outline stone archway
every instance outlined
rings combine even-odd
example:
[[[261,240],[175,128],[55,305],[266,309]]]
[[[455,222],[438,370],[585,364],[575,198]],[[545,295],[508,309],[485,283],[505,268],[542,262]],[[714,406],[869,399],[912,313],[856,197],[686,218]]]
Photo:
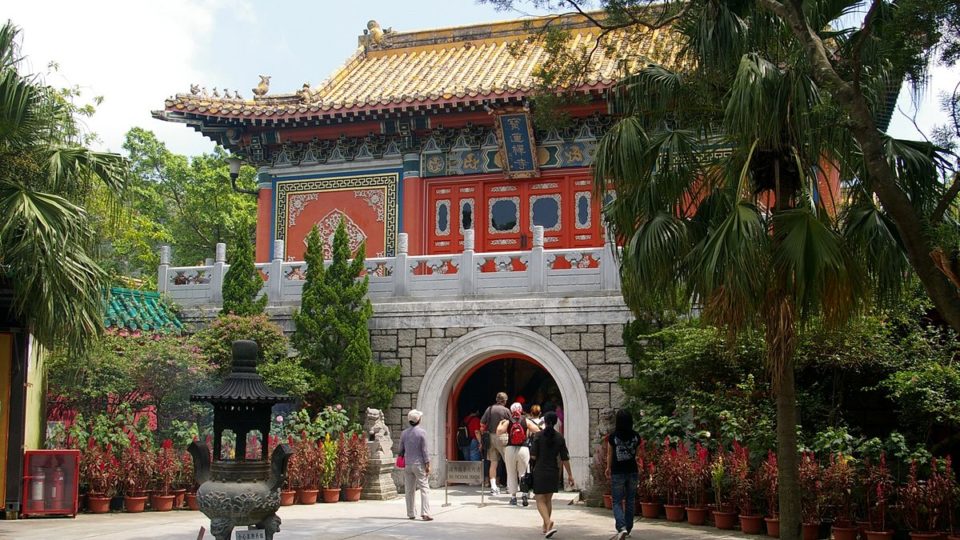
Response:
[[[589,477],[589,409],[586,390],[579,372],[563,351],[546,338],[529,330],[513,327],[488,327],[473,331],[459,338],[442,350],[427,370],[419,388],[416,407],[425,413],[424,426],[427,431],[433,469],[433,480],[440,484],[445,475],[447,404],[453,387],[475,365],[494,355],[517,353],[534,359],[553,377],[559,388],[564,407],[564,430],[575,480],[579,487],[585,486]]]

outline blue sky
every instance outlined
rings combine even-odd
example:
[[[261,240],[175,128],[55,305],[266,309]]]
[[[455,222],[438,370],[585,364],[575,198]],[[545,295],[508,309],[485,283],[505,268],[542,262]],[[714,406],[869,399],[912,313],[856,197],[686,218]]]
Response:
[[[87,101],[98,95],[105,98],[96,115],[86,122],[89,130],[99,135],[101,148],[120,151],[124,133],[134,125],[152,130],[175,152],[191,155],[212,151],[214,144],[182,125],[152,120],[150,110],[162,108],[165,97],[188,90],[191,83],[212,87],[237,89],[247,98],[262,74],[271,76],[271,92],[294,92],[306,82],[316,86],[351,55],[368,20],[375,19],[385,28],[406,31],[518,18],[535,12],[497,12],[493,7],[470,0],[317,1],[187,0],[88,0],[81,2],[29,1],[9,2],[3,12],[23,29],[23,46],[33,71],[46,73],[50,61],[58,63],[57,72],[46,75],[48,83],[80,87]],[[952,89],[960,79],[960,71],[934,67],[929,88],[920,97],[919,125],[926,131],[943,117],[936,107],[938,92]],[[918,138],[908,118],[896,113],[890,130],[898,136]],[[899,106],[909,113],[912,109],[910,96],[904,91]]]

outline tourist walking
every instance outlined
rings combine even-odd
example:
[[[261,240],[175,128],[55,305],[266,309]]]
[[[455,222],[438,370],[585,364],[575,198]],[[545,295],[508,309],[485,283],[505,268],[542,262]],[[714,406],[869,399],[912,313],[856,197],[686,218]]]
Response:
[[[496,431],[501,421],[511,419],[511,414],[506,405],[508,395],[504,392],[499,392],[496,396],[494,404],[487,408],[481,418],[481,433],[486,435],[481,442],[481,453],[485,452],[487,458],[490,462],[489,472],[491,495],[499,495],[500,491],[496,481],[498,462],[504,458],[504,450],[507,442],[506,437],[498,437]]]
[[[428,478],[430,473],[430,464],[425,430],[420,425],[423,413],[413,408],[407,416],[410,427],[404,430],[401,435],[399,452],[405,457],[404,482],[407,515],[409,519],[415,519],[417,514],[415,502],[416,490],[420,490],[421,502],[421,508],[420,515],[425,522],[434,520],[430,515],[429,488]]]
[[[507,489],[511,496],[510,505],[517,505],[517,493],[519,489],[519,479],[529,470],[530,456],[530,450],[528,446],[528,439],[532,434],[540,431],[539,427],[523,415],[523,407],[521,403],[517,402],[512,404],[510,408],[511,418],[507,420],[502,420],[497,428],[497,436],[507,435],[507,444],[504,455],[507,474]],[[528,496],[525,489],[522,495],[522,506],[528,506]]]
[[[566,472],[570,488],[575,486],[569,460],[569,454],[564,438],[556,429],[558,419],[556,413],[548,412],[544,417],[544,429],[539,436],[534,438],[530,451],[531,459],[534,463],[533,474],[533,489],[538,510],[542,519],[542,528],[545,538],[551,538],[556,534],[557,530],[552,519],[552,504],[553,494],[557,492],[560,472],[560,463]]]
[[[544,422],[541,413],[541,406],[538,404],[533,404],[530,409],[528,419],[538,426],[542,430],[544,426]]]
[[[458,431],[458,444],[465,461],[481,461],[482,457],[480,453],[480,428],[481,424],[479,410],[473,410],[464,418]]]
[[[613,512],[617,534],[615,539],[622,540],[631,534],[634,521],[635,499],[638,477],[637,460],[640,448],[640,436],[633,428],[633,418],[629,411],[622,409],[616,413],[614,430],[606,438],[606,477],[611,480]]]

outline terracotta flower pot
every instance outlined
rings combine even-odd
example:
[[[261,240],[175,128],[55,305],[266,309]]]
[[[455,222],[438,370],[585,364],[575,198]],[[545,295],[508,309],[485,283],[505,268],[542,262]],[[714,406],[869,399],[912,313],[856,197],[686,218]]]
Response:
[[[949,534],[946,536],[946,540],[960,540],[960,535],[957,535]]]
[[[195,511],[199,511],[199,506],[196,493],[185,493],[185,501],[189,510]]]
[[[819,536],[820,523],[802,523],[802,536],[803,540],[818,540]]]
[[[661,504],[658,502],[641,502],[641,514],[643,518],[654,519],[658,518],[660,516],[661,508]]]
[[[129,513],[139,513],[144,511],[148,497],[146,496],[124,496],[123,500],[124,502],[124,510]]]
[[[831,527],[831,533],[833,540],[858,540],[859,534],[859,529],[856,527],[845,527],[835,525]]]
[[[761,534],[763,531],[763,519],[761,515],[741,515],[739,516],[741,531],[745,534]]]
[[[737,519],[737,512],[729,512],[714,510],[713,513],[716,528],[723,530],[731,530],[735,527]]]
[[[172,489],[172,493],[175,497],[173,507],[176,509],[181,509],[184,505],[186,490],[182,488],[173,490]]]
[[[863,532],[866,537],[866,540],[889,540],[893,538],[894,532],[892,531],[875,531],[867,530]]]
[[[667,520],[673,522],[679,522],[684,521],[685,516],[684,507],[681,505],[668,505],[664,505]]]
[[[280,493],[280,506],[289,506],[294,504],[296,500],[296,491],[292,490],[282,490]]]
[[[769,537],[779,538],[779,517],[765,517],[764,520],[766,524],[766,535]]]
[[[171,511],[173,508],[176,496],[172,494],[170,495],[165,495],[155,494],[150,496],[151,506],[154,511],[162,512]]]
[[[339,501],[340,495],[340,488],[323,488],[323,503],[335,503]]]
[[[318,489],[301,489],[296,491],[299,504],[306,505],[311,505],[316,503],[319,491]]]
[[[345,487],[344,490],[344,500],[348,502],[355,502],[359,501],[362,491],[362,487]]]
[[[686,507],[687,518],[687,522],[692,525],[701,526],[705,524],[707,519],[708,509],[705,507]]]
[[[603,504],[606,509],[612,509],[612,494],[603,494]]]
[[[100,495],[88,494],[87,497],[87,506],[90,513],[99,514],[104,513],[108,513],[110,510],[111,497],[101,496]]]
[[[942,540],[945,535],[941,532],[915,532],[911,531],[909,534],[910,540]]]

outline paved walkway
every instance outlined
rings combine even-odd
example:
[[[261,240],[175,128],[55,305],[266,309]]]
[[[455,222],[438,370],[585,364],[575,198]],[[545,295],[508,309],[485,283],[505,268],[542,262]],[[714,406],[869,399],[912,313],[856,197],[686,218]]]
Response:
[[[276,540],[312,539],[329,540],[461,539],[533,540],[542,538],[539,516],[532,500],[529,508],[508,506],[506,497],[486,498],[486,505],[480,508],[480,496],[474,487],[450,491],[450,506],[443,507],[444,498],[443,489],[431,491],[434,521],[429,522],[406,520],[404,499],[282,507],[279,513],[283,523]],[[69,540],[86,539],[109,540],[196,540],[200,527],[209,527],[209,522],[200,512],[176,511],[175,512],[134,514],[116,513],[104,515],[81,514],[76,518],[36,518],[0,522],[0,538],[22,540]],[[554,500],[554,519],[558,529],[556,539],[608,540],[614,533],[612,514],[607,510],[567,504],[577,496],[573,493],[559,493]],[[711,527],[693,527],[682,524],[669,524],[662,520],[638,520],[631,538],[643,540],[689,540],[731,538],[748,538],[738,533],[722,533]],[[213,539],[208,531],[205,540]]]

